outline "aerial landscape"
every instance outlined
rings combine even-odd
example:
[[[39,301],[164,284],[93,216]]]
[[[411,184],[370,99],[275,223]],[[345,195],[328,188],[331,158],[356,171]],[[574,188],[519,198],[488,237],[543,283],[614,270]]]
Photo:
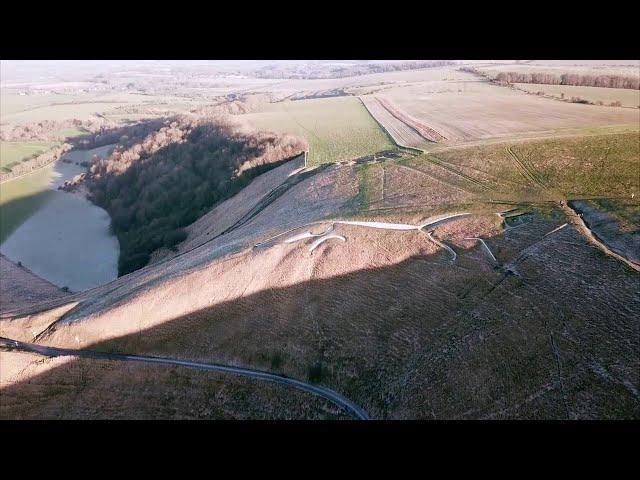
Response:
[[[0,60],[0,419],[417,420],[640,420],[640,60],[200,60]]]

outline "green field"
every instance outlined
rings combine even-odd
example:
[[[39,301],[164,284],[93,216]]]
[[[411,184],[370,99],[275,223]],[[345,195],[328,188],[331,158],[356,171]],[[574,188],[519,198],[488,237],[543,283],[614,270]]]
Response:
[[[318,164],[349,160],[396,148],[392,141],[365,109],[357,97],[336,97],[269,104],[263,112],[241,115],[258,129],[294,134],[306,138],[310,146],[308,159],[310,164]]]
[[[517,88],[530,92],[536,93],[540,91],[547,95],[560,98],[563,93],[565,99],[570,99],[573,97],[578,97],[593,103],[601,102],[605,105],[609,105],[613,102],[620,101],[622,106],[636,108],[640,106],[640,91],[631,89],[623,89],[582,86],[557,85],[539,84],[526,84],[516,83]]]
[[[637,132],[564,138],[496,144],[442,151],[416,158],[415,164],[440,162],[437,172],[453,180],[473,186],[480,182],[486,187],[484,195],[495,198],[499,194],[515,200],[534,195],[546,199],[559,195],[568,199],[594,196],[631,198],[640,194],[640,149]],[[532,172],[533,177],[527,177],[527,172]],[[510,148],[517,160],[508,152]]]
[[[10,168],[11,164],[19,163],[24,160],[33,156],[44,152],[50,149],[57,144],[54,142],[46,142],[37,141],[33,142],[0,142],[0,168],[5,167]]]
[[[82,129],[74,128],[71,128],[67,129],[61,130],[55,133],[58,137],[62,138],[77,137],[86,135],[90,134],[88,132]]]

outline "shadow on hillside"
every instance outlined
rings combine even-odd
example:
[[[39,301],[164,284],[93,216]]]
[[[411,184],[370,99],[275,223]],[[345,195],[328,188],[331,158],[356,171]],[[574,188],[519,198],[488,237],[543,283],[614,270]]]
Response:
[[[362,406],[374,418],[638,418],[640,414],[637,373],[639,300],[633,294],[637,277],[614,261],[595,254],[572,228],[539,258],[533,256],[519,267],[521,276],[507,275],[489,265],[479,245],[459,253],[456,265],[449,264],[447,251],[411,258],[391,266],[367,269],[327,279],[309,280],[289,287],[270,289],[216,305],[139,332],[90,346],[92,350],[157,355],[265,369],[327,386]],[[106,364],[101,361],[76,359],[2,390],[1,418],[215,418],[243,416],[254,418],[333,418],[329,407],[308,394],[299,394],[284,386],[269,386],[262,382],[239,380],[229,375],[127,363]],[[522,242],[523,233],[491,239],[498,252],[518,254],[525,244],[502,250],[499,242]],[[617,286],[615,296],[599,287],[604,284]],[[330,255],[334,246],[326,246],[321,255]]]
[[[8,201],[0,207],[0,245],[21,225],[40,209],[47,201],[54,192],[48,189],[43,191],[21,197]]]

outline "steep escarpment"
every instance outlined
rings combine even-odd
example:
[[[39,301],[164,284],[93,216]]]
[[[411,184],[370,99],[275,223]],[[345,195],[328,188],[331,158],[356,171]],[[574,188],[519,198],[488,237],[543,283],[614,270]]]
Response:
[[[286,243],[306,230],[316,235],[329,229],[330,223],[306,226],[262,248],[249,248],[211,260],[177,274],[178,265],[213,254],[211,245],[141,271],[135,281],[128,275],[118,294],[94,295],[63,315],[37,341],[45,345],[167,357],[268,370],[337,391],[364,409],[373,418],[630,418],[640,414],[636,371],[638,298],[635,292],[637,276],[613,259],[598,254],[574,227],[567,226],[560,211],[534,216],[528,224],[504,232],[496,215],[473,215],[435,226],[430,236],[458,252],[455,260],[424,232],[383,230],[352,225],[335,225],[333,232],[346,240],[330,239],[310,253],[311,240]],[[269,418],[276,409],[279,418],[327,418],[311,396],[288,403],[290,392],[258,382],[250,385],[216,374],[189,380],[187,371],[176,367],[167,375],[132,365],[70,359],[63,364],[54,359],[35,365],[41,358],[3,352],[3,362],[25,362],[12,368],[18,376],[5,382],[0,416],[7,418],[40,415],[68,418],[97,418],[114,415],[113,405],[119,405],[117,416],[127,418],[145,416],[203,418],[222,407],[233,418]],[[94,397],[113,406],[108,409],[91,409],[86,399]],[[146,406],[119,392],[145,391]],[[393,219],[413,224],[425,220],[416,215]],[[162,268],[174,272],[152,281],[153,271]],[[0,336],[8,336],[9,326],[24,321],[19,317],[0,330]],[[68,379],[68,389],[54,389],[60,378]],[[482,245],[470,237],[484,238],[493,260]],[[252,401],[235,403],[228,396],[246,398]],[[600,282],[617,287],[610,292]],[[592,275],[599,280],[585,284]]]
[[[65,187],[73,190],[81,184],[87,188],[91,200],[111,214],[113,231],[117,234],[121,248],[119,263],[119,275],[131,272],[147,264],[152,252],[162,247],[172,248],[187,237],[183,229],[209,211],[213,205],[239,191],[254,177],[307,150],[306,143],[296,137],[250,130],[224,117],[202,117],[184,116],[166,120],[161,128],[142,136],[138,132],[123,139],[108,158],[95,160],[88,173],[77,182]]]
[[[638,273],[613,257],[601,253],[567,217],[565,212],[552,202],[482,200],[492,184],[487,172],[481,185],[437,165],[384,163],[332,165],[309,171],[299,159],[274,168],[191,224],[176,253],[107,284],[35,310],[8,313],[0,317],[0,337],[52,347],[150,356],[266,371],[336,391],[376,419],[407,418],[639,418],[640,402],[637,368],[639,299],[637,293]],[[313,397],[254,379],[248,380],[217,372],[196,372],[181,366],[148,368],[124,361],[68,357],[51,359],[23,352],[1,351],[3,365],[1,417],[110,418],[344,418],[344,412]],[[465,180],[445,181],[447,173]],[[511,188],[525,189],[526,178]],[[55,388],[64,379],[66,389]]]

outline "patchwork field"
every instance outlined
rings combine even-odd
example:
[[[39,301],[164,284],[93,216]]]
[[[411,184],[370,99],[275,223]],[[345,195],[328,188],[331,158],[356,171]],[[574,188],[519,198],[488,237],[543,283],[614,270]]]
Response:
[[[518,83],[514,85],[519,89],[534,93],[542,92],[546,95],[569,100],[573,97],[577,97],[593,103],[601,102],[605,105],[609,105],[613,102],[620,102],[621,106],[639,108],[640,106],[640,90],[593,87],[585,86],[558,85],[538,84],[526,84]],[[640,122],[640,115],[638,118]]]
[[[351,160],[379,152],[395,149],[394,143],[367,111],[358,98],[352,97],[336,97],[332,98],[284,102],[266,105],[262,112],[243,115],[241,117],[257,128],[294,134],[306,138],[309,143],[309,165]]]
[[[273,82],[268,85],[247,89],[242,91],[257,93],[271,92],[278,98],[285,98],[298,94],[310,95],[337,89],[342,89],[350,95],[364,95],[394,86],[408,85],[419,83],[443,82],[453,80],[465,80],[469,75],[451,67],[438,67],[423,69],[369,74],[351,77],[328,79],[288,80]]]
[[[498,137],[506,137],[527,133],[531,134],[575,128],[585,128],[606,125],[629,125],[638,128],[638,112],[630,109],[621,109],[565,103],[535,96],[482,82],[459,83],[459,91],[425,94],[423,86],[394,87],[386,90],[378,95],[409,115],[427,124],[446,138],[445,143],[458,143]]]

